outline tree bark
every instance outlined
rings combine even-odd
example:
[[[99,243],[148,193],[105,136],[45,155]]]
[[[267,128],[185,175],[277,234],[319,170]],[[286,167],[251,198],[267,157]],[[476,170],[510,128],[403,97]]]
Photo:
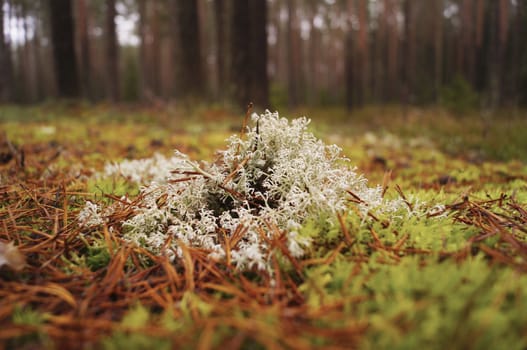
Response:
[[[269,88],[267,70],[267,36],[266,32],[267,12],[267,4],[265,0],[233,0],[231,9],[230,52],[231,60],[229,73],[232,86],[232,95],[233,99],[240,107],[245,108],[249,102],[253,102],[257,107],[267,108],[269,96],[268,93]]]
[[[213,5],[214,5],[215,19],[216,48],[216,65],[217,81],[218,97],[223,100],[225,91],[224,91],[227,85],[226,82],[226,58],[225,60],[227,54],[225,44],[225,40],[226,36],[225,27],[226,3],[225,0],[214,0]]]
[[[232,27],[230,31],[231,35],[230,42],[231,63],[229,72],[232,85],[232,97],[243,109],[250,102],[251,98],[249,88],[251,84],[250,77],[250,57],[248,45],[250,38],[250,33],[248,29],[250,27],[249,16],[249,2],[242,0],[234,0],[232,4],[231,23]]]
[[[200,97],[204,95],[204,71],[201,52],[198,15],[198,5],[196,1],[192,0],[175,0],[177,4],[173,7],[176,13],[174,15],[176,20],[177,30],[179,37],[179,57],[177,79],[178,86],[177,89],[179,91],[178,96],[182,98],[195,97]]]
[[[439,102],[440,94],[440,90],[442,85],[443,63],[443,0],[434,0],[435,14],[434,33],[435,31],[434,40],[434,49],[435,53],[434,64],[434,91],[436,102]]]
[[[138,0],[139,26],[139,30],[140,44],[139,49],[140,83],[140,95],[143,100],[148,100],[151,94],[150,81],[148,72],[149,68],[148,58],[147,51],[148,47],[147,38],[147,25],[148,21],[146,7],[146,0]]]
[[[398,67],[399,63],[398,56],[398,27],[396,21],[396,10],[395,5],[392,0],[385,0],[385,22],[387,33],[386,37],[387,43],[387,89],[386,96],[388,101],[392,101],[396,100],[398,77]]]
[[[354,60],[355,56],[353,32],[352,22],[352,18],[354,10],[353,0],[348,0],[346,6],[347,4],[347,28],[345,36],[345,71],[346,77],[345,81],[346,85],[346,106],[348,110],[352,110],[355,106],[356,102],[355,101],[355,90],[357,86],[355,82],[356,81],[355,74],[354,66],[356,65]]]
[[[404,19],[404,31],[403,50],[404,58],[402,79],[403,81],[403,87],[402,100],[404,105],[412,103],[414,94],[415,74],[414,75],[415,67],[415,22],[413,0],[405,0],[403,5]]]
[[[287,48],[288,56],[287,54],[288,88],[288,101],[289,107],[294,107],[298,105],[299,101],[298,76],[296,66],[296,61],[295,57],[297,54],[295,51],[296,40],[295,36],[296,16],[295,12],[296,10],[296,5],[294,0],[287,0],[287,11],[288,15],[287,28]]]
[[[51,34],[53,46],[53,56],[58,93],[59,97],[70,98],[75,98],[79,97],[79,83],[74,46],[74,25],[72,7],[72,0],[48,0],[50,10],[51,28]]]
[[[369,84],[369,40],[368,15],[367,0],[360,0],[358,7],[359,28],[358,45],[358,76],[359,82],[358,82],[357,105],[362,107],[365,103],[369,96],[370,85]]]
[[[83,97],[93,100],[91,77],[92,73],[91,64],[91,58],[89,37],[88,30],[88,10],[86,0],[77,0],[76,4],[77,6],[77,21],[78,45],[79,55],[78,55],[80,67],[80,78]]]
[[[119,76],[119,54],[115,20],[116,15],[115,0],[106,0],[106,54],[108,98],[113,102],[118,101],[120,97],[119,84],[120,81]]]
[[[500,18],[501,16],[499,3],[497,1],[493,1],[489,6],[488,11],[489,21],[488,25],[489,31],[488,61],[488,82],[487,87],[488,99],[488,103],[491,110],[495,110],[499,106],[501,97],[499,88],[501,84],[500,70],[503,60],[503,48],[500,42]]]
[[[518,57],[518,61],[522,68],[527,67],[527,44],[524,39],[527,35],[527,2],[525,1],[518,4],[518,36],[523,39],[518,41],[522,44],[519,48]],[[517,79],[518,79],[517,86],[518,86],[519,100],[520,105],[527,106],[527,73],[523,71],[523,74],[518,74]]]
[[[251,37],[249,42],[250,56],[251,88],[251,99],[254,104],[263,108],[267,108],[269,104],[269,86],[267,70],[268,51],[267,40],[267,32],[266,28],[267,22],[267,4],[266,0],[250,0],[250,11],[251,25],[250,29]]]
[[[151,87],[153,92],[156,97],[160,97],[162,95],[161,90],[161,30],[160,25],[161,9],[159,1],[148,1],[147,6],[147,13],[149,13],[150,29],[151,40],[150,43],[149,51],[151,58],[149,70],[151,77]]]
[[[13,96],[12,87],[13,86],[12,81],[12,67],[10,47],[9,43],[6,39],[6,33],[4,33],[4,0],[0,0],[0,103],[10,102]]]

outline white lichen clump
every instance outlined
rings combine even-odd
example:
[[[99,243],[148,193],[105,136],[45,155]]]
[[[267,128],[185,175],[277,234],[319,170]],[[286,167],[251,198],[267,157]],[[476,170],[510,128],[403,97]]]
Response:
[[[77,219],[81,227],[90,227],[102,225],[104,223],[104,219],[101,213],[101,209],[98,205],[90,201],[86,201],[84,208],[80,212],[77,217]]]
[[[134,160],[126,160],[119,163],[110,163],[106,165],[103,172],[100,176],[103,177],[122,176],[129,181],[140,184],[144,184],[152,182],[166,182],[169,178],[172,170],[177,166],[179,159],[178,157],[174,157],[168,158],[160,154],[156,153],[153,157],[149,158]]]
[[[166,254],[174,259],[182,255],[181,244],[206,249],[213,259],[224,259],[229,246],[229,259],[240,269],[253,268],[268,269],[272,251],[267,245],[277,234],[284,235],[289,253],[296,258],[302,256],[311,243],[310,238],[302,235],[299,230],[309,219],[316,220],[321,217],[333,217],[350,209],[350,191],[362,201],[354,203],[364,215],[369,211],[393,211],[400,208],[400,202],[383,200],[381,187],[368,188],[366,179],[355,172],[348,159],[341,156],[341,149],[334,145],[327,146],[306,129],[310,121],[304,117],[290,122],[276,113],[267,112],[261,116],[253,115],[253,127],[248,127],[244,135],[229,137],[229,147],[220,153],[218,159],[212,164],[198,164],[179,152],[171,160],[172,170],[166,179],[153,182],[141,190],[141,201],[135,207],[134,215],[123,223],[123,236],[125,240],[145,247],[155,253]],[[97,222],[97,214],[101,211],[90,206],[85,221]]]

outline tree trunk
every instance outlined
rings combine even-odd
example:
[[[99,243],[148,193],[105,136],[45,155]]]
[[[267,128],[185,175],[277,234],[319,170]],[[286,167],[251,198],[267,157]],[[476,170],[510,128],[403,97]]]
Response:
[[[296,5],[294,0],[287,0],[287,11],[288,15],[287,28],[287,48],[288,56],[287,54],[288,78],[288,101],[289,107],[294,107],[298,105],[299,99],[298,78],[296,66],[295,67],[296,62],[295,57],[297,54],[295,51],[296,37],[295,39],[296,16],[295,12],[296,10]]]
[[[162,95],[161,90],[161,36],[160,19],[162,10],[160,6],[161,5],[159,1],[148,1],[147,6],[147,13],[149,13],[150,31],[149,33],[151,37],[149,51],[151,58],[149,70],[151,77],[151,87],[153,92],[156,97],[160,97]]]
[[[357,106],[363,106],[369,96],[369,42],[368,37],[369,37],[367,0],[360,0],[358,8],[359,27],[358,48],[358,57],[357,72],[359,81],[358,85],[357,102]]]
[[[488,85],[487,83],[488,100],[489,106],[491,110],[495,110],[500,105],[500,93],[499,89],[500,85],[500,67],[503,61],[503,51],[499,36],[500,28],[500,7],[498,1],[493,1],[489,6],[488,11],[489,21],[488,25],[489,31],[488,61]]]
[[[386,103],[386,96],[385,92],[386,88],[386,36],[386,23],[385,19],[386,13],[386,8],[380,16],[384,16],[378,20],[378,26],[375,32],[374,46],[373,50],[374,52],[374,56],[373,60],[374,64],[373,82],[375,99],[377,103]]]
[[[58,92],[59,97],[71,98],[75,98],[79,96],[79,82],[77,68],[77,64],[74,47],[74,27],[72,7],[72,0],[48,0],[50,10],[51,26],[51,34],[53,46],[53,56]]]
[[[230,80],[232,84],[232,96],[235,102],[244,109],[250,101],[254,103],[259,107],[264,108],[268,107],[269,89],[267,71],[267,36],[266,32],[267,12],[267,4],[265,0],[253,0],[249,1],[241,0],[234,0],[232,3],[230,39],[230,53],[231,55]]]
[[[250,25],[249,16],[249,2],[244,0],[234,0],[232,4],[231,23],[232,27],[230,31],[231,34],[230,41],[231,64],[229,72],[232,85],[232,95],[234,100],[243,108],[251,101],[249,90],[251,84],[250,77],[250,57],[248,45],[249,45],[250,35],[249,29]]]
[[[138,0],[139,26],[139,30],[140,44],[139,48],[140,82],[140,92],[142,100],[148,100],[151,96],[151,92],[149,74],[148,75],[149,67],[147,51],[148,50],[147,35],[147,25],[148,21],[146,7],[146,0]]]
[[[177,78],[178,88],[178,96],[183,98],[192,97],[200,97],[204,95],[204,79],[200,40],[198,16],[198,5],[196,1],[192,0],[175,0],[176,4],[174,8],[176,12],[174,15],[178,27],[177,32],[179,36],[179,57]]]
[[[13,84],[12,83],[12,67],[10,47],[9,42],[6,40],[6,36],[4,32],[4,18],[6,14],[3,12],[4,6],[4,1],[0,0],[0,103],[3,103],[11,101],[13,96],[12,89]]]
[[[118,44],[117,40],[115,19],[116,15],[115,0],[106,0],[106,54],[108,98],[113,102],[118,101],[120,96],[119,85],[120,80],[119,77],[119,69],[118,65],[119,57]]]
[[[269,104],[269,86],[267,70],[268,51],[267,42],[267,32],[266,28],[267,22],[267,4],[266,0],[249,0],[250,22],[250,33],[251,37],[249,43],[250,54],[251,90],[250,88],[252,101],[255,105],[263,108],[267,108]]]
[[[224,91],[227,85],[226,82],[226,58],[225,60],[227,54],[225,46],[225,36],[226,38],[225,27],[226,4],[225,0],[214,0],[213,5],[214,5],[215,21],[216,47],[216,65],[217,81],[218,97],[221,99],[225,98]]]
[[[404,15],[404,29],[403,52],[404,56],[403,71],[403,87],[402,100],[404,105],[412,103],[414,94],[415,74],[414,75],[415,69],[415,22],[413,0],[405,0],[403,9]]]
[[[77,22],[78,44],[79,55],[78,55],[80,66],[80,77],[82,92],[83,96],[93,101],[91,78],[92,71],[91,66],[91,59],[90,46],[88,30],[88,10],[86,0],[77,0],[76,4],[77,6]]]
[[[398,56],[398,28],[396,20],[396,14],[397,10],[392,0],[385,0],[385,22],[387,33],[386,37],[387,43],[387,87],[386,96],[388,101],[392,101],[396,100],[398,77],[398,67],[399,63]]]
[[[434,49],[435,53],[434,64],[434,91],[436,102],[439,102],[440,95],[440,91],[442,84],[442,76],[443,72],[442,68],[443,62],[443,0],[435,0],[435,17],[434,33],[435,31],[434,40]]]
[[[24,39],[23,44],[21,47],[21,74],[23,90],[23,101],[27,103],[34,103],[36,100],[36,87],[34,61],[32,58],[33,53],[31,48],[32,44],[32,40],[29,36],[28,11],[27,3],[22,2],[19,7],[20,13],[21,28],[24,34],[23,39]]]
[[[527,2],[525,1],[518,4],[518,35],[523,40],[518,40],[521,44],[518,55],[518,61],[521,66],[524,70],[521,74],[518,74],[518,83],[519,103],[523,106],[527,106],[527,72],[525,71],[527,64],[527,44],[524,39],[527,35]]]
[[[356,85],[355,82],[356,81],[355,76],[354,65],[355,67],[354,56],[353,33],[352,20],[354,9],[353,0],[348,0],[346,6],[347,4],[347,28],[345,36],[345,71],[346,77],[345,81],[346,87],[346,106],[348,110],[350,110],[355,107],[355,97],[354,99]]]

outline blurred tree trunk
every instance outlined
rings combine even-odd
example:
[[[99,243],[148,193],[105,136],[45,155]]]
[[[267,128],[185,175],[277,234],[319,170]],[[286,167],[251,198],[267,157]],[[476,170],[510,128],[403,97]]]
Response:
[[[434,93],[436,102],[439,102],[440,96],[440,90],[442,85],[443,63],[443,11],[444,9],[443,0],[434,0],[434,14],[435,12],[434,20],[434,50],[435,54],[434,61]],[[474,62],[471,62],[471,71],[473,68]],[[469,54],[473,57],[473,51]]]
[[[49,0],[51,27],[51,34],[53,46],[53,56],[58,92],[59,97],[74,98],[79,97],[79,82],[77,68],[77,64],[74,47],[74,25],[72,7],[72,0]]]
[[[227,56],[225,41],[226,36],[225,27],[226,5],[226,0],[214,0],[213,4],[214,8],[215,20],[216,49],[216,64],[218,96],[221,101],[225,97],[226,81],[226,54]]]
[[[358,86],[357,103],[359,107],[363,106],[369,96],[369,40],[368,5],[367,0],[359,0],[358,11],[359,28],[358,45],[358,65],[357,72],[359,81]]]
[[[249,17],[249,2],[242,0],[234,0],[232,3],[231,23],[232,27],[230,31],[231,34],[230,41],[231,64],[229,72],[232,85],[232,92],[234,100],[243,108],[250,102],[252,98],[248,90],[251,84],[250,79],[250,73],[251,67],[249,49],[248,47],[250,38],[249,31],[250,24]]]
[[[77,0],[76,4],[77,8],[77,18],[78,48],[79,53],[78,57],[80,66],[80,78],[83,96],[93,101],[93,96],[91,80],[92,69],[91,68],[91,56],[88,29],[88,9],[86,4],[86,0]]]
[[[139,24],[140,48],[139,46],[140,66],[140,88],[142,100],[158,103],[158,99],[161,94],[161,42],[160,38],[161,34],[159,20],[162,2],[154,1],[138,0]]]
[[[279,97],[281,103],[286,102],[288,83],[288,51],[287,47],[288,43],[287,36],[288,35],[286,26],[281,18],[281,14],[284,9],[283,5],[283,1],[276,1],[273,5],[273,14],[271,18],[276,29],[276,51],[275,55],[276,61],[276,77],[275,82],[279,87]],[[313,37],[313,44],[316,44],[316,35],[314,32]]]
[[[386,84],[386,43],[386,9],[379,16],[383,16],[377,20],[377,27],[375,31],[375,36],[373,40],[373,55],[372,59],[373,65],[373,77],[372,75],[374,99],[377,103],[382,103],[386,102],[386,96],[385,92]]]
[[[489,21],[487,25],[489,31],[488,62],[488,81],[487,85],[488,101],[488,105],[492,111],[499,106],[500,102],[500,68],[503,62],[503,46],[500,40],[500,30],[502,11],[500,1],[491,1],[488,7],[488,15]]]
[[[31,40],[29,36],[28,15],[28,4],[22,1],[19,6],[19,19],[21,23],[21,29],[23,33],[23,44],[20,48],[21,52],[21,67],[20,71],[21,75],[22,91],[22,101],[28,103],[35,102],[36,96],[36,91],[35,89],[36,85],[34,81],[34,68],[32,64],[33,62],[31,58]]]
[[[41,100],[51,97],[57,97],[57,85],[55,77],[53,54],[53,45],[45,45],[44,43],[49,41],[51,37],[50,13],[48,4],[43,0],[40,4],[40,15],[37,21],[37,34],[36,36],[38,44],[38,65],[39,79],[42,83],[40,87],[41,91],[39,93]]]
[[[151,78],[151,85],[152,91],[156,98],[162,96],[161,89],[161,32],[160,23],[161,11],[163,11],[162,4],[158,1],[148,1],[147,6],[147,11],[149,20],[150,36],[150,46],[148,51],[151,56],[149,70]]]
[[[353,0],[348,0],[346,6],[347,29],[345,36],[345,71],[346,77],[345,81],[346,89],[346,106],[348,110],[354,109],[356,102],[356,98],[355,100],[357,86],[356,82],[355,71],[354,67],[356,66],[355,60],[354,39],[353,34],[354,30],[353,28],[352,19],[354,15],[354,4]]]
[[[253,103],[262,108],[267,108],[269,104],[269,86],[267,70],[268,51],[267,42],[267,32],[266,28],[267,22],[267,4],[266,0],[250,0],[250,11],[251,25],[250,30],[251,36],[249,44],[250,54],[251,88],[251,98]]]
[[[509,76],[510,81],[509,94],[515,107],[519,107],[522,106],[522,100],[527,94],[527,85],[523,82],[527,76],[527,53],[525,49],[527,46],[524,39],[527,34],[527,14],[525,10],[527,10],[527,3],[525,0],[522,4],[518,4],[516,10],[512,24],[513,24],[511,36],[512,45],[511,60],[511,67],[512,69]]]
[[[0,103],[10,102],[13,97],[12,85],[13,86],[12,66],[10,44],[6,38],[6,33],[4,33],[4,18],[7,17],[4,11],[4,0],[0,0]]]
[[[475,53],[473,32],[474,34],[476,32],[473,19],[475,13],[473,4],[473,0],[463,0],[461,8],[460,18],[461,20],[461,32],[459,38],[458,59],[458,75],[462,77],[467,81],[474,85],[475,79]]]
[[[213,40],[213,31],[211,28],[213,23],[212,18],[208,12],[211,7],[210,0],[197,0],[197,6],[198,30],[200,37],[199,41],[200,45],[200,56],[199,61],[201,66],[202,72],[201,92],[199,93],[198,97],[202,97],[206,98],[210,97],[210,93],[212,90],[212,84],[215,78],[214,67],[209,58],[215,49],[211,46]]]
[[[192,97],[200,97],[204,95],[204,71],[201,52],[200,35],[200,31],[198,19],[198,5],[196,1],[192,0],[175,0],[177,4],[173,7],[176,13],[174,15],[178,27],[177,32],[179,36],[179,61],[177,65],[177,70],[178,96],[183,98]]]
[[[297,65],[298,63],[296,58],[298,53],[295,49],[297,36],[295,32],[296,26],[296,7],[295,0],[287,0],[287,11],[288,15],[287,28],[287,51],[288,91],[288,101],[289,107],[294,107],[298,105],[299,101],[299,93],[298,84]]]
[[[488,0],[476,0],[476,12],[475,49],[475,61],[473,85],[479,93],[485,93],[488,82],[488,68],[489,64],[488,60],[489,42],[489,30],[488,23],[489,21]]]
[[[517,77],[518,81],[518,85],[519,103],[523,106],[527,106],[527,43],[525,39],[527,36],[527,1],[524,1],[518,4],[518,36],[523,40],[519,40],[521,45],[519,48],[518,59],[519,65],[518,69],[520,72]]]
[[[412,103],[415,92],[415,65],[416,61],[415,52],[415,33],[414,0],[405,0],[403,5],[404,21],[404,34],[403,47],[404,61],[402,67],[403,70],[402,79],[403,84],[402,89],[402,100],[404,105]]]
[[[308,19],[310,27],[309,36],[309,40],[307,44],[307,71],[305,75],[306,77],[306,102],[309,104],[314,104],[316,95],[317,73],[317,69],[318,47],[319,37],[318,31],[315,25],[315,20],[317,13],[317,1],[309,1],[308,10],[309,15]]]
[[[499,13],[498,44],[499,46],[497,67],[499,80],[498,85],[499,94],[498,103],[501,107],[506,103],[507,97],[506,92],[508,88],[507,83],[509,83],[507,76],[510,69],[507,69],[508,65],[508,54],[509,36],[511,19],[510,18],[510,0],[499,0]]]
[[[44,15],[43,14],[44,10],[42,7],[42,3],[39,3],[38,11],[35,14],[35,35],[34,35],[32,48],[34,53],[33,58],[35,61],[34,65],[35,67],[35,77],[37,86],[36,91],[37,100],[40,101],[44,100],[47,97],[52,94],[51,89],[48,90],[45,73],[45,70],[49,71],[49,69],[46,69],[47,65],[47,62],[43,53],[44,49],[41,43],[41,39],[46,36],[46,34],[42,24]]]
[[[146,0],[138,0],[139,28],[139,32],[140,44],[139,48],[140,82],[140,92],[142,100],[148,100],[151,94],[148,71],[149,71],[148,58],[147,51],[148,47],[147,38],[147,23],[148,23],[146,7]]]
[[[118,65],[119,57],[119,50],[116,32],[116,28],[115,19],[116,15],[115,0],[106,0],[106,56],[107,72],[106,81],[108,94],[108,98],[113,102],[118,101],[120,96],[119,85],[120,80],[119,77],[119,69]]]
[[[392,0],[385,0],[384,4],[385,6],[385,24],[387,32],[386,38],[387,42],[387,90],[386,94],[388,102],[398,100],[397,95],[398,74],[399,70],[398,68],[399,64],[398,53],[399,40],[397,19],[396,18],[398,10]]]
[[[233,85],[233,98],[240,106],[244,107],[250,102],[255,103],[258,107],[267,108],[269,101],[269,89],[267,71],[267,36],[266,32],[267,12],[267,4],[265,0],[253,0],[251,1],[239,0],[232,1],[230,49],[231,57],[230,79]]]

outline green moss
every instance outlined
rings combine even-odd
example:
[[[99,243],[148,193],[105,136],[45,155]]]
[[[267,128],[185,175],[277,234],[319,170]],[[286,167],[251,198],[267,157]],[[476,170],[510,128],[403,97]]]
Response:
[[[307,264],[299,257],[300,271],[277,252],[282,285],[262,297],[259,293],[270,277],[251,271],[238,276],[226,269],[230,285],[241,293],[254,289],[250,297],[237,305],[236,293],[220,293],[205,289],[188,292],[165,310],[152,310],[145,304],[132,307],[116,325],[116,330],[99,344],[106,349],[196,348],[206,320],[236,317],[238,321],[269,330],[274,340],[295,336],[286,326],[308,327],[301,337],[310,346],[330,347],[340,340],[332,334],[350,334],[348,329],[362,329],[348,345],[366,349],[527,348],[526,316],[527,286],[526,275],[515,268],[525,265],[525,255],[502,237],[509,234],[520,242],[527,242],[527,236],[518,228],[502,226],[503,233],[481,238],[484,229],[455,219],[475,219],[474,214],[462,209],[445,211],[445,217],[412,216],[400,221],[397,214],[377,214],[378,220],[365,220],[357,215],[348,215],[342,220],[353,242],[347,242],[337,218],[322,215],[305,223],[298,233],[316,242],[304,258],[329,263]],[[177,147],[195,159],[211,159],[229,134],[238,132],[241,117],[204,106],[188,111],[163,110],[159,111],[60,105],[25,107],[4,106],[0,107],[0,123],[11,141],[25,150],[26,170],[16,170],[12,163],[0,165],[1,194],[0,217],[5,223],[9,237],[15,237],[25,249],[38,245],[36,231],[54,233],[55,215],[61,220],[61,201],[54,203],[56,189],[64,183],[69,192],[90,194],[72,194],[68,203],[68,224],[88,198],[102,204],[113,202],[106,195],[135,197],[139,186],[117,177],[94,179],[89,176],[103,168],[106,162],[147,157],[158,151],[168,155]],[[494,199],[493,204],[480,204],[494,214],[519,220],[522,214],[510,204],[517,203],[524,209],[527,202],[527,126],[523,111],[499,111],[491,115],[470,110],[460,118],[445,110],[370,106],[350,114],[342,108],[300,110],[289,113],[289,117],[304,115],[313,118],[312,129],[323,140],[340,145],[372,186],[382,182],[387,170],[393,171],[386,198],[399,198],[395,185],[399,185],[411,203],[423,203],[426,208],[463,202],[463,197],[479,202]],[[76,236],[68,234],[68,239],[84,239],[84,243],[70,242],[68,254],[49,262],[74,278],[107,268],[115,247],[108,247],[101,233],[94,229]],[[51,318],[36,305],[16,307],[8,321],[29,331],[25,335],[7,341],[7,348],[52,348],[52,343],[44,330]],[[213,329],[212,344],[218,346],[236,338],[242,348],[265,348],[262,337],[222,323]],[[32,268],[18,275],[2,268],[3,279],[20,283],[32,280]],[[149,327],[158,327],[186,343],[173,344],[169,338],[149,333]],[[497,262],[484,252],[485,247],[510,258],[511,263]],[[127,263],[125,273],[135,273],[140,267]],[[23,182],[25,190],[16,192],[9,186]],[[27,255],[32,267],[40,261],[38,257]],[[49,215],[34,216],[40,208],[45,208]],[[196,276],[208,273],[196,265]],[[50,161],[52,155],[60,149],[60,156]],[[30,190],[38,180],[42,187]],[[151,267],[156,263],[150,260],[143,265]],[[54,244],[59,244],[64,236],[60,235]]]
[[[17,305],[12,313],[11,320],[14,325],[23,326],[28,327],[31,331],[22,336],[15,337],[7,341],[7,348],[30,348],[39,345],[45,348],[49,349],[53,348],[53,343],[49,337],[45,332],[43,328],[49,317],[49,315],[35,310],[28,306]]]

